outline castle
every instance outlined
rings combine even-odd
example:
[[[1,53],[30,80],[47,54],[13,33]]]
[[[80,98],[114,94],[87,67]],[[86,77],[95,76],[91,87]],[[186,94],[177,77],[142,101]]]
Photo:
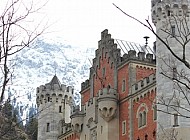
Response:
[[[177,108],[181,107],[189,109],[188,104],[180,94],[180,103],[184,106],[176,106],[174,100],[169,100],[174,104],[171,104],[173,108],[166,113],[168,107],[158,104],[158,100],[163,96],[163,100],[173,98],[174,89],[174,83],[178,76],[177,71],[182,69],[186,70],[184,66],[177,60],[171,64],[168,58],[175,59],[165,46],[164,42],[157,38],[156,43],[156,58],[147,50],[147,44],[140,46],[136,44],[113,39],[106,28],[101,34],[101,39],[98,43],[98,48],[95,53],[95,57],[92,62],[89,78],[81,84],[81,106],[75,106],[73,99],[73,91],[72,87],[67,87],[61,84],[56,75],[52,78],[51,82],[37,88],[37,103],[39,112],[38,121],[38,140],[114,140],[139,140],[174,139],[164,132],[171,133],[175,129],[177,136],[174,134],[177,139],[187,140],[189,136],[190,124],[188,118],[182,117],[178,114],[182,111]],[[181,48],[178,48],[178,42],[176,42],[176,36],[178,32],[178,25],[182,21],[174,20],[170,17],[180,17],[185,14],[186,25],[190,25],[189,16],[189,0],[152,0],[152,19],[156,29],[158,37],[164,38],[170,46],[172,46],[175,53],[180,55]],[[164,71],[169,71],[171,76],[176,76],[171,79],[165,76],[159,74]],[[168,64],[172,71],[167,68]],[[181,32],[186,32],[184,28]],[[186,49],[188,53],[190,50]],[[120,51],[122,50],[124,54]],[[188,113],[183,111],[181,112]]]

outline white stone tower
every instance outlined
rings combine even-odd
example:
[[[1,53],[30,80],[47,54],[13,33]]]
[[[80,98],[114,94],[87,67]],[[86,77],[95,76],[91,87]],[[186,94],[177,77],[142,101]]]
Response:
[[[190,42],[188,41],[190,38],[190,20],[189,16],[190,12],[190,0],[152,0],[151,2],[152,20],[156,28],[156,32],[158,36],[156,42],[157,69],[157,93],[158,111],[158,122],[157,126],[160,139],[166,139],[167,136],[171,139],[175,138],[186,140],[190,138],[190,119],[181,116],[190,116],[190,112],[186,110],[190,110],[190,105],[188,102],[190,99],[190,93],[188,89],[184,85],[190,83],[188,82],[189,76],[185,74],[190,74],[190,70],[181,62],[177,58],[190,62],[190,57],[188,56],[190,52]],[[161,38],[164,42],[160,41]],[[187,79],[183,76],[186,75]],[[185,53],[183,51],[185,47]],[[178,57],[174,57],[175,54]]]
[[[59,125],[59,121],[64,119],[66,123],[70,123],[70,119],[71,105],[73,102],[73,88],[69,86],[69,87],[64,86],[66,85],[61,84],[56,75],[55,75],[51,81],[51,82],[41,86],[37,88],[37,95],[38,115],[38,140],[57,140],[57,138],[59,134],[59,129],[58,131]]]

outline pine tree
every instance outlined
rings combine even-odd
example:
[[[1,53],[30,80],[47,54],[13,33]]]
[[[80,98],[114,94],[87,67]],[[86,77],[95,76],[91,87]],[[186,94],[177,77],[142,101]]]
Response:
[[[0,139],[3,140],[28,140],[28,136],[27,135],[24,131],[25,130],[21,129],[21,125],[19,124],[22,124],[18,122],[17,114],[17,110],[13,108],[13,107],[10,103],[10,99],[8,99],[2,106],[1,104],[0,117]]]
[[[33,140],[37,140],[38,125],[37,119],[33,117],[32,116],[29,120],[28,124],[26,126],[26,133],[28,134],[30,139]]]

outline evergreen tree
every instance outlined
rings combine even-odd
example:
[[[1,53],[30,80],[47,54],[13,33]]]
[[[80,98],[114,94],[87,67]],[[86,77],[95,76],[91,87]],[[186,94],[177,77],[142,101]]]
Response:
[[[33,117],[32,116],[29,120],[29,121],[26,125],[26,133],[30,136],[28,137],[32,140],[37,140],[38,125],[37,119]]]
[[[28,138],[27,134],[24,131],[21,127],[22,127],[22,123],[18,122],[18,117],[17,119],[18,112],[10,103],[10,99],[8,99],[2,106],[1,104],[0,117],[0,139],[3,140],[27,140]]]

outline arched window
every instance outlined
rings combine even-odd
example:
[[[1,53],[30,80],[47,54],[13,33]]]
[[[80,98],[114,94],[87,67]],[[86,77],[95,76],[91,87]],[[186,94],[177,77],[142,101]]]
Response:
[[[143,111],[143,119],[142,126],[146,125],[146,120],[147,116],[146,111]]]
[[[145,140],[148,140],[148,135],[146,133],[145,138]]]
[[[142,113],[139,113],[139,128],[142,127],[142,120],[143,116]]]
[[[148,108],[146,104],[144,103],[140,104],[140,105],[137,110],[137,115],[136,113],[138,120],[138,127],[140,128],[146,125],[147,123],[147,118]]]

